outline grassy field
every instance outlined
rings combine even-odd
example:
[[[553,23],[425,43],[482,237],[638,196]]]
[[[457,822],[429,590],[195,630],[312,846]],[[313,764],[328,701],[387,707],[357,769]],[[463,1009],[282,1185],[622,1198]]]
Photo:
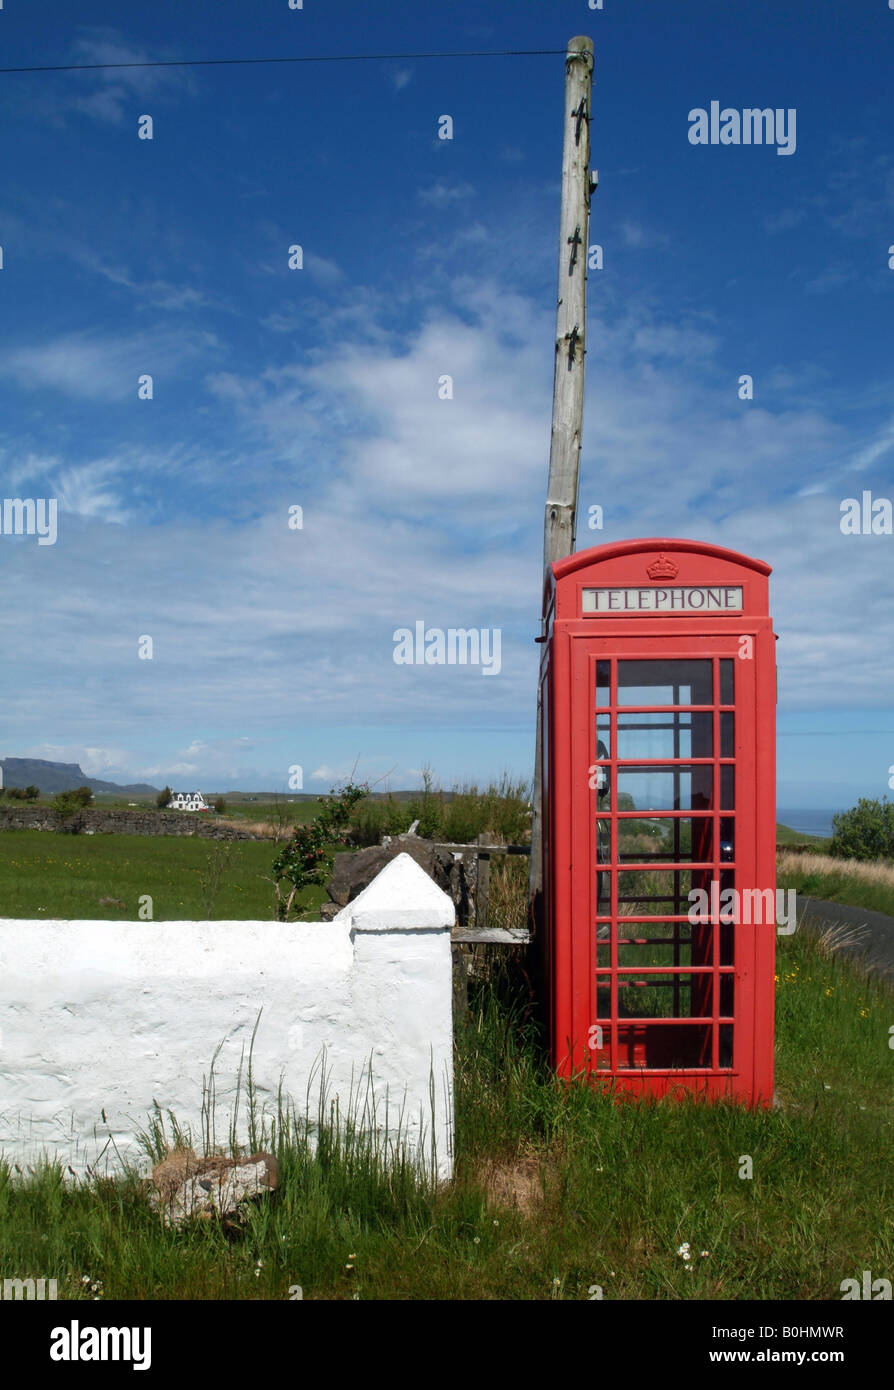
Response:
[[[796,831],[780,822],[776,824],[776,835],[777,847],[781,848],[792,845],[810,844],[819,853],[825,852],[831,842],[831,838],[825,838],[811,835]]]
[[[780,887],[795,889],[800,896],[838,902],[894,915],[894,864],[835,859],[823,854],[787,854],[783,852],[778,857],[778,883]]]
[[[0,1270],[58,1278],[61,1298],[284,1299],[299,1285],[305,1299],[511,1299],[556,1300],[615,1299],[837,1299],[841,1281],[866,1269],[890,1278],[893,1268],[890,996],[799,935],[779,942],[777,1081],[781,1109],[752,1112],[723,1103],[616,1104],[582,1085],[557,1085],[544,1068],[534,1031],[487,986],[457,1036],[457,1170],[454,1182],[435,1190],[403,1169],[384,1176],[371,1156],[326,1142],[314,1157],[301,1142],[279,1141],[282,1188],[253,1214],[243,1235],[227,1238],[215,1224],[168,1231],[151,1212],[135,1179],[66,1190],[54,1171],[26,1181],[0,1168]],[[752,1159],[752,1178],[742,1178],[745,1157]]]
[[[151,895],[153,920],[198,919],[273,919],[273,887],[268,881],[275,848],[270,842],[233,841],[228,844],[190,838],[118,835],[70,836],[48,832],[11,830],[0,835],[0,917],[46,917],[136,920],[140,896]],[[120,900],[124,907],[99,903],[104,896]]]
[[[273,895],[269,877],[276,850],[273,842],[233,842],[231,847],[208,840],[172,836],[60,835],[48,832],[8,830],[0,834],[0,917],[135,918],[141,895],[152,896],[154,920],[235,919],[273,919]],[[793,887],[805,894],[894,912],[894,870],[880,872],[873,866],[850,867],[850,863],[793,855],[781,860],[780,886]],[[302,915],[310,914],[328,896],[322,887],[310,887],[301,894]],[[319,811],[319,801],[295,802],[288,809],[306,820]],[[249,802],[233,821],[246,827],[258,816],[257,805]],[[125,907],[99,904],[104,896],[124,902]]]
[[[0,1270],[58,1279],[60,1296],[81,1299],[286,1299],[297,1284],[307,1299],[589,1299],[601,1288],[604,1299],[835,1299],[841,1282],[867,1269],[890,1279],[894,1265],[890,1020],[891,994],[804,934],[779,939],[777,982],[777,1110],[751,1112],[723,1103],[616,1104],[583,1085],[558,1086],[544,1065],[538,1033],[498,981],[482,984],[457,1032],[457,1168],[454,1182],[436,1190],[405,1169],[384,1174],[371,1153],[343,1148],[333,1135],[315,1155],[295,1136],[279,1130],[280,1190],[234,1239],[207,1224],[175,1232],[161,1227],[136,1179],[67,1189],[53,1170],[26,1180],[0,1166]],[[0,915],[133,918],[140,894],[152,894],[155,918],[272,918],[271,843],[235,842],[231,847],[177,837],[61,836],[38,832],[7,832],[0,837]],[[815,896],[847,895],[886,887],[885,875],[795,855],[782,859],[781,884],[796,874]],[[98,907],[101,896],[121,898],[127,908]],[[510,907],[519,895],[511,883],[503,895]]]

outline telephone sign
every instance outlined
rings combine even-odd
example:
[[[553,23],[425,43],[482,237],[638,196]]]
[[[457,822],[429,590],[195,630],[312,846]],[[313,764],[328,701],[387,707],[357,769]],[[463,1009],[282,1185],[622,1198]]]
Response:
[[[649,539],[602,545],[551,565],[547,580],[547,626],[541,675],[546,735],[543,742],[545,948],[553,1064],[562,1075],[588,1074],[620,1090],[659,1095],[687,1090],[759,1104],[772,1103],[775,933],[775,640],[768,611],[768,564],[718,546],[676,539]]]

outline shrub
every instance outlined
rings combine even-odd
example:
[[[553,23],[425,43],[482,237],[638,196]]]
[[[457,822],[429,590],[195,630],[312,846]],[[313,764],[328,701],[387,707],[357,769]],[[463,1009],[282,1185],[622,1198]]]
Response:
[[[156,799],[156,804],[159,809],[164,809],[169,805],[172,798],[172,789],[168,786],[166,786],[158,795]]]
[[[348,783],[339,793],[333,788],[320,813],[306,824],[297,825],[290,838],[273,862],[274,884],[277,900],[276,908],[278,920],[287,921],[293,909],[296,896],[307,885],[325,883],[331,871],[335,848],[348,844],[347,830],[354,805],[368,794],[368,785]]]
[[[225,799],[223,796],[219,796],[214,799],[213,806],[215,811],[221,814],[225,812],[227,808],[227,804]]]
[[[405,832],[418,814],[412,802],[398,801],[390,794],[383,799],[375,801],[364,800],[355,806],[351,818],[350,840],[353,844],[362,846],[377,845],[385,835],[395,836]]]
[[[69,815],[90,805],[93,799],[93,794],[89,787],[83,786],[76,789],[62,792],[56,795],[52,804],[54,809],[62,815]]]
[[[856,806],[833,817],[833,836],[828,852],[836,857],[864,860],[894,859],[894,805],[886,797],[880,801],[861,797]]]
[[[481,792],[474,783],[456,791],[452,799],[446,804],[443,834],[445,840],[461,843],[472,843],[483,833],[496,843],[519,844],[527,842],[530,837],[531,816],[530,805],[530,788],[526,783],[514,781],[505,773],[497,783],[492,783]]]
[[[61,792],[54,797],[52,805],[57,817],[56,829],[64,833],[77,834],[83,828],[84,820],[79,813],[93,801],[93,794],[89,787],[83,786],[77,789]]]

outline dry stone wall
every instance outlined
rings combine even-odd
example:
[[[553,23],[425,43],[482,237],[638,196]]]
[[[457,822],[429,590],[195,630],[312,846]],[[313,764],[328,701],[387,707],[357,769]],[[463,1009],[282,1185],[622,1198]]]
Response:
[[[55,831],[74,821],[80,834],[113,834],[190,836],[218,840],[254,840],[262,838],[247,831],[221,823],[206,814],[130,810],[95,807],[87,808],[62,821],[55,811],[46,807],[32,807],[0,803],[0,830],[7,829]]]

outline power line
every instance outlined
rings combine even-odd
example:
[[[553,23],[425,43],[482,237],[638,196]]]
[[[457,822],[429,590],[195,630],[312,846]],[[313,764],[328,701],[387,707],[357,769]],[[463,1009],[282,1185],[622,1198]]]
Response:
[[[253,58],[229,58],[206,60],[167,60],[119,63],[75,64],[0,68],[0,74],[83,71],[184,66],[241,65],[339,62],[470,58],[479,57],[528,56],[565,56],[567,49],[551,50],[453,51],[414,53],[313,55],[293,57]]]

